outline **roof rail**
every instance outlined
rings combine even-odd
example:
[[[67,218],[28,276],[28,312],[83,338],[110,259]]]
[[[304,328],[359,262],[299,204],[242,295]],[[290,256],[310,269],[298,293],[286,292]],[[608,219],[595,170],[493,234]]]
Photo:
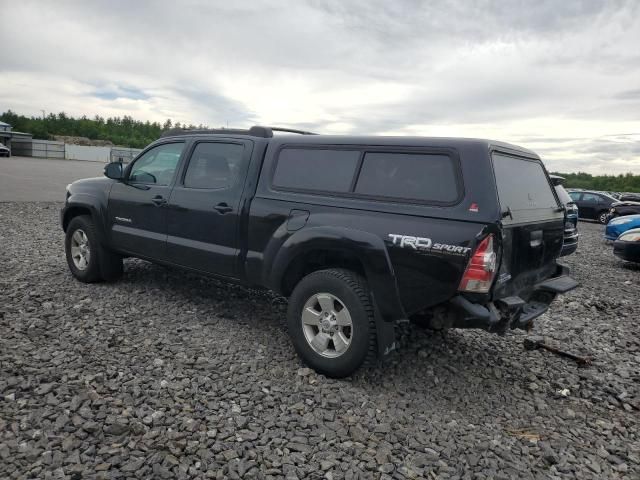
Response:
[[[268,138],[274,136],[268,128],[255,126],[247,130],[243,129],[228,129],[224,128],[216,129],[194,129],[174,128],[167,130],[161,134],[161,137],[167,137],[181,135],[190,135],[213,134],[247,135]]]
[[[273,137],[273,132],[275,131],[291,133],[295,133],[303,135],[317,135],[316,133],[300,130],[278,127],[253,126],[247,130],[241,129],[228,129],[224,128],[216,129],[190,129],[176,128],[170,129],[162,133],[160,137],[167,137],[181,135],[221,134],[240,135],[246,135],[265,138],[269,138]]]
[[[318,135],[317,133],[313,132],[295,129],[280,127],[263,127],[274,131],[285,132],[290,133],[294,133],[304,135]]]

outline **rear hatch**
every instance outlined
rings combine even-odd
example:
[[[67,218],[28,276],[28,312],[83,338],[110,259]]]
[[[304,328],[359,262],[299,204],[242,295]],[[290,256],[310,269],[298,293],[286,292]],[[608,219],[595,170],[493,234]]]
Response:
[[[553,275],[556,271],[556,260],[562,250],[565,212],[558,202],[556,195],[540,160],[501,152],[493,152],[492,158],[498,196],[503,215],[502,222],[503,226],[501,240],[502,251],[498,275],[493,292],[494,298],[517,295],[527,300],[535,284]]]

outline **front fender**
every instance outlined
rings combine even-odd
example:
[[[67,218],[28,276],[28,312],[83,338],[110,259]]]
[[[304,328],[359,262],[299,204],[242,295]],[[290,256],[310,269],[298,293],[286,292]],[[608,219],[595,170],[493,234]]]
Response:
[[[107,238],[106,231],[106,210],[107,206],[106,201],[93,194],[82,192],[78,192],[70,195],[61,211],[61,223],[63,228],[66,232],[66,227],[73,216],[76,216],[76,212],[85,211],[89,211],[91,215],[100,240],[104,243]]]

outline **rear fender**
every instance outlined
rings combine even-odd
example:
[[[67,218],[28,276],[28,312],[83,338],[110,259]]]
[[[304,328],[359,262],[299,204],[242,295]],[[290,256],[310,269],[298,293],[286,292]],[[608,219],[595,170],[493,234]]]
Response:
[[[270,288],[281,293],[285,273],[294,260],[307,252],[322,250],[347,252],[357,258],[364,268],[367,282],[370,289],[376,317],[379,353],[385,355],[395,348],[395,335],[394,322],[408,318],[401,303],[394,272],[383,240],[374,234],[342,227],[321,227],[304,228],[289,236],[277,251],[271,262],[265,262],[265,277]]]

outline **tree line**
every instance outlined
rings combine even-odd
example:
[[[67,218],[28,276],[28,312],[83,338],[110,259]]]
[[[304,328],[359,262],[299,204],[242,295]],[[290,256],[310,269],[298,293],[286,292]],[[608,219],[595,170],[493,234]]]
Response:
[[[75,118],[62,112],[56,114],[51,113],[43,117],[28,117],[9,110],[0,115],[0,121],[10,124],[15,131],[31,133],[34,139],[49,140],[55,135],[86,137],[92,140],[107,140],[118,146],[141,148],[158,139],[163,131],[173,128],[208,128],[202,125],[184,124],[178,122],[174,125],[169,118],[162,124],[158,122],[138,121],[129,116],[105,118],[97,115],[91,119],[85,116]]]
[[[615,175],[592,175],[588,173],[581,172],[575,173],[566,173],[554,172],[554,174],[561,176],[565,178],[563,185],[567,188],[579,188],[591,190],[618,192],[640,192],[640,175],[635,175],[630,173]]]
[[[86,137],[93,140],[107,140],[118,146],[142,148],[159,138],[163,131],[173,128],[208,128],[202,125],[184,124],[178,122],[174,125],[169,118],[164,123],[135,120],[129,116],[104,118],[97,115],[91,119],[85,116],[78,118],[71,117],[63,112],[57,114],[51,113],[44,117],[29,117],[17,114],[9,110],[0,115],[0,120],[11,125],[14,130],[31,133],[35,139],[51,139],[53,135],[61,135]],[[576,173],[555,173],[566,178],[565,187],[622,192],[640,192],[640,175],[635,175],[631,173],[616,175],[592,175],[587,173],[580,172]]]

